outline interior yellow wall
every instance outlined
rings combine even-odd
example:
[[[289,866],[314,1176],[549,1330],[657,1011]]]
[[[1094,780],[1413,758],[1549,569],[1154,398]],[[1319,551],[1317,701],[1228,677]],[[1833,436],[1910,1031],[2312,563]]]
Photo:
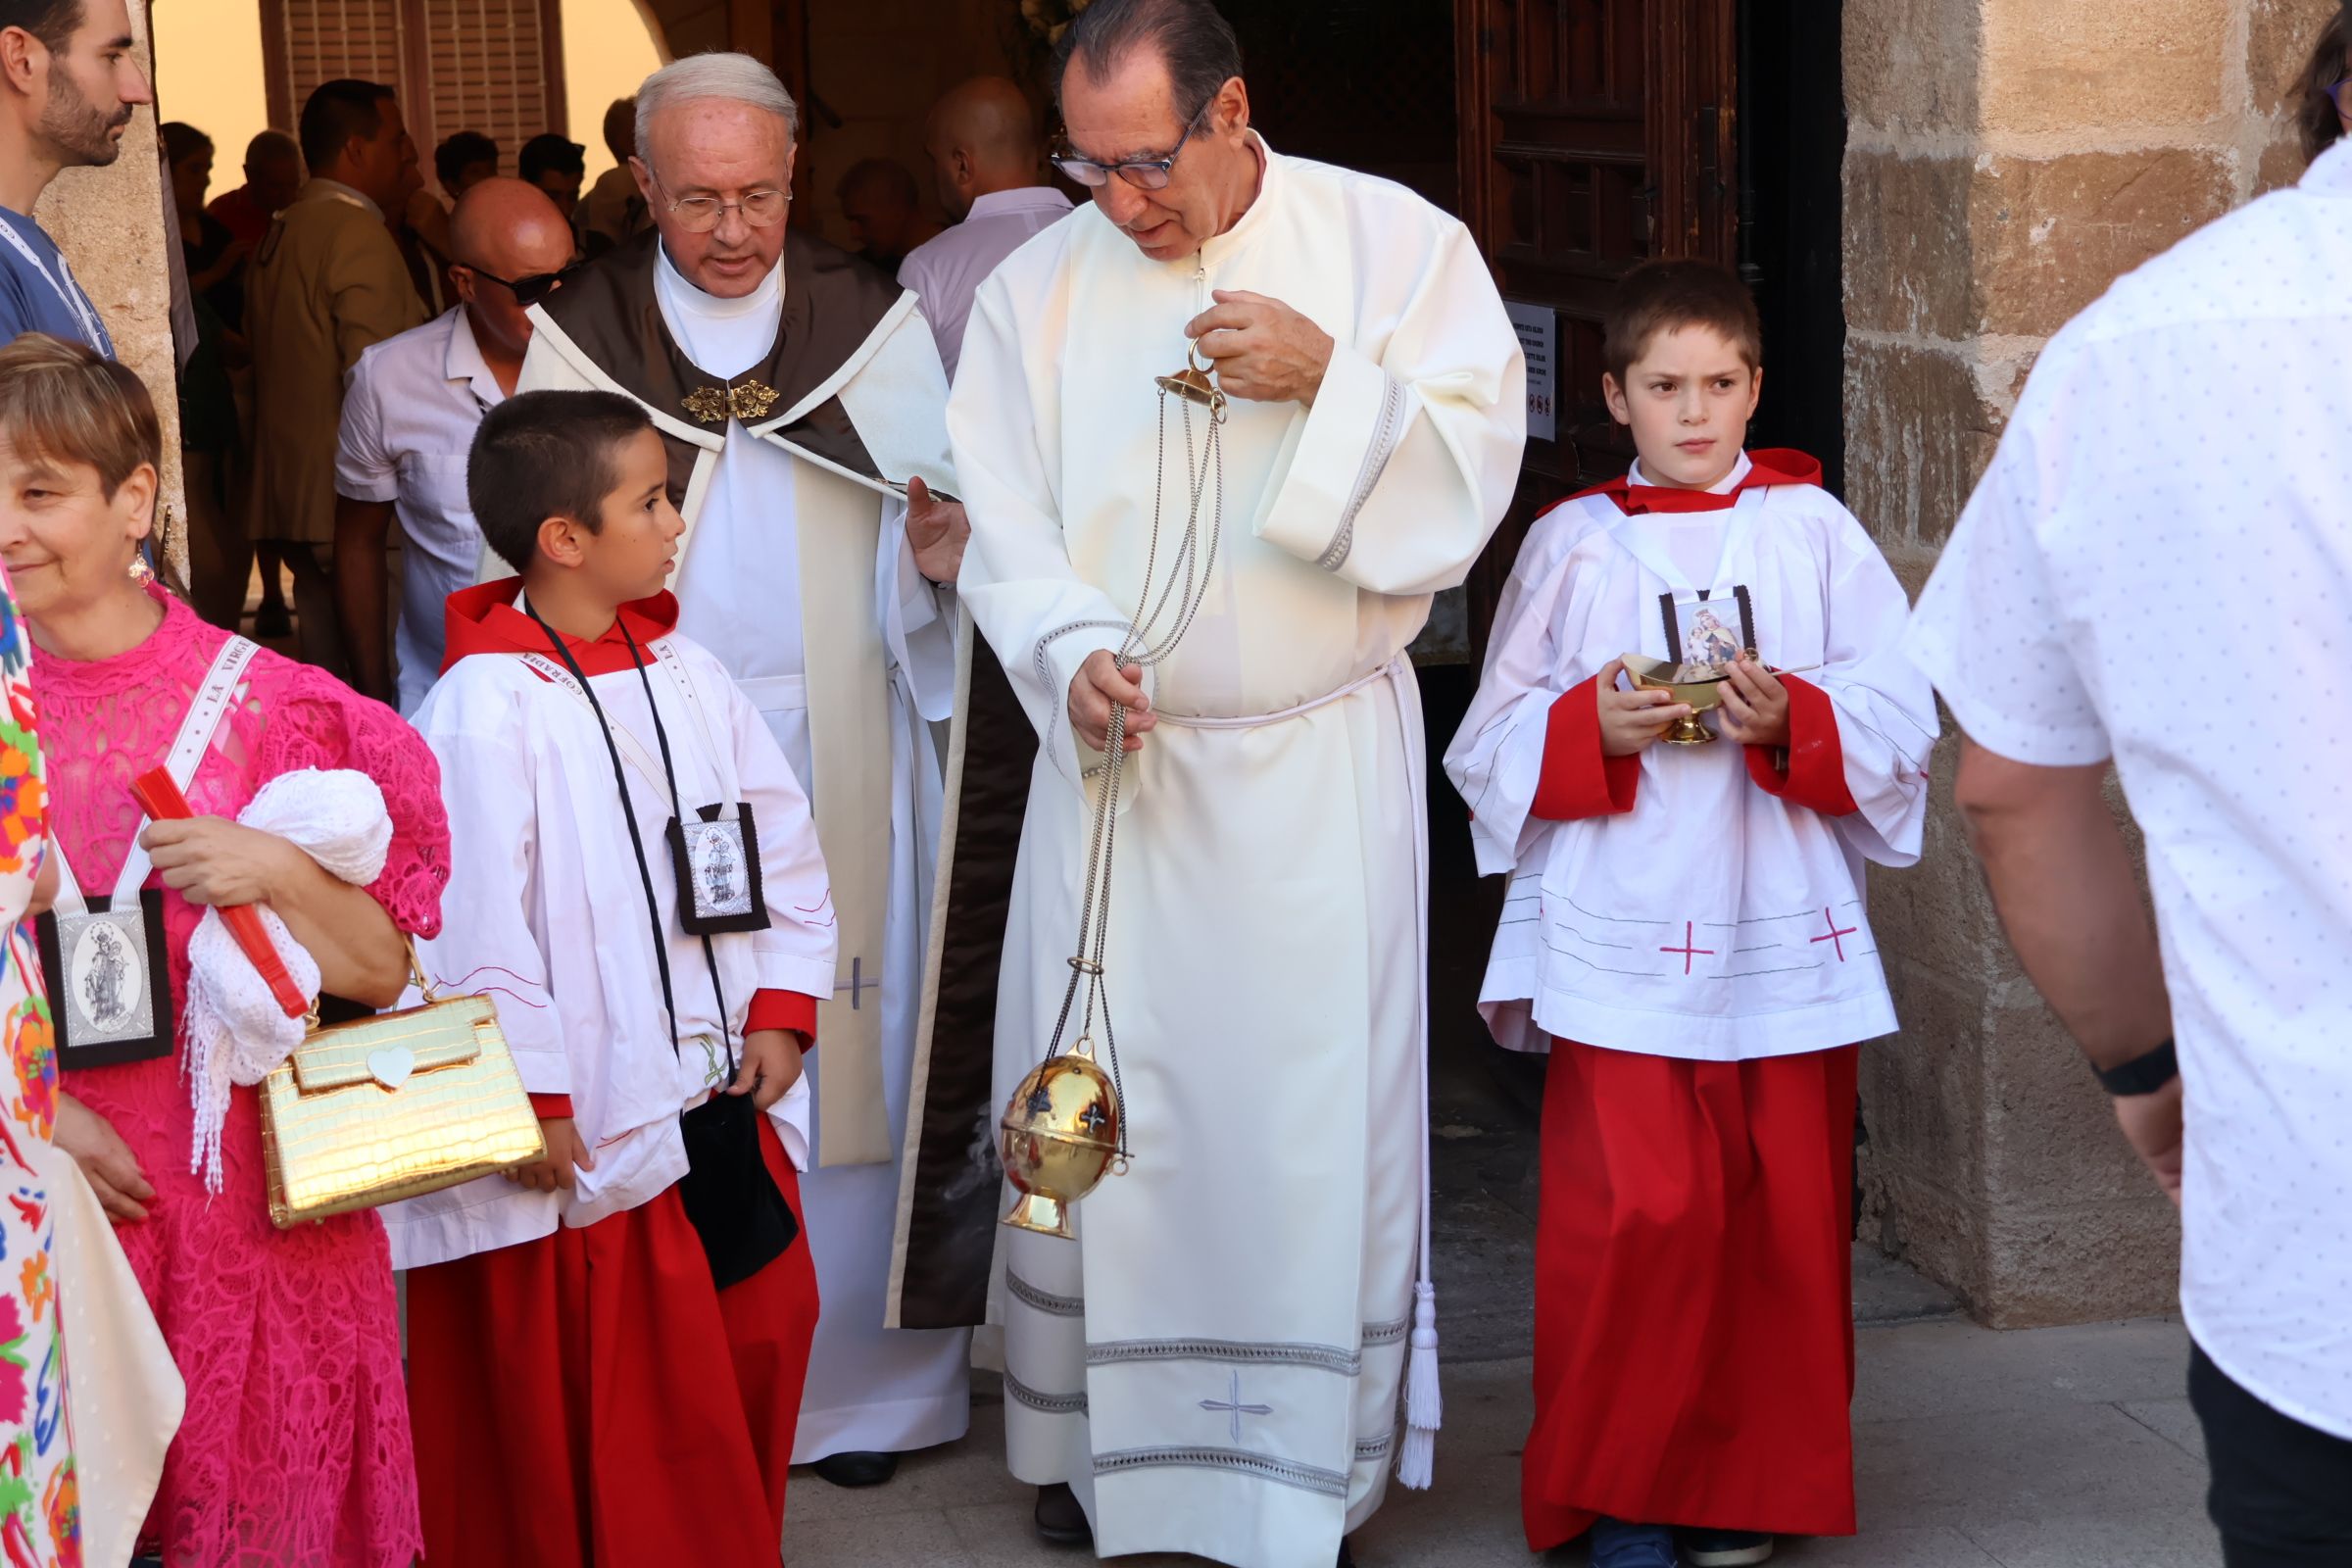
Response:
[[[243,147],[268,124],[258,4],[253,0],[153,0],[161,118],[188,122],[213,136],[217,149],[215,193],[237,185]],[[599,132],[604,110],[615,98],[628,95],[662,60],[633,0],[562,0],[567,107],[571,137],[587,145],[587,173],[591,180],[612,164]]]

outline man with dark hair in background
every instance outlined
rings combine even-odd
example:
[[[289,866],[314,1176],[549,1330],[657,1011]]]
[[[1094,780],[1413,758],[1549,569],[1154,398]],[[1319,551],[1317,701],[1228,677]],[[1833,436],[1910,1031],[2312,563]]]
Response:
[[[333,469],[345,376],[366,349],[422,322],[424,313],[385,216],[399,211],[416,176],[416,155],[390,87],[347,78],[325,82],[312,94],[301,115],[300,141],[312,176],[294,203],[280,214],[257,253],[249,286],[247,319],[256,374],[252,535],[260,543],[275,546],[293,572],[302,659],[337,671],[345,662],[327,556],[334,536]]]
[[[533,137],[522,145],[518,156],[517,174],[523,180],[538,187],[552,199],[568,221],[576,208],[585,174],[585,146],[551,131]]]
[[[836,193],[854,237],[858,255],[894,277],[911,250],[938,232],[938,227],[921,213],[918,187],[912,173],[895,160],[875,158],[858,162],[841,177]]]
[[[41,194],[63,168],[108,166],[119,156],[121,136],[136,106],[152,102],[152,90],[136,59],[125,0],[0,0],[0,343],[31,329],[81,343],[112,359],[115,350],[107,330],[53,241],[30,216]]]
[[[452,205],[469,187],[498,174],[500,156],[497,144],[486,134],[472,130],[461,130],[444,139],[434,150],[435,177]]]

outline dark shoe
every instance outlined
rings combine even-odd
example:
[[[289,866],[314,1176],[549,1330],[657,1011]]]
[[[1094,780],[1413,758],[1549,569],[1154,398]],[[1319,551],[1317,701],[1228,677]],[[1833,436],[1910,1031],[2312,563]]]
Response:
[[[1071,1488],[1064,1483],[1040,1487],[1034,1517],[1038,1535],[1049,1544],[1072,1546],[1092,1544],[1093,1538],[1090,1524]]]
[[[1605,1517],[1595,1522],[1590,1534],[1591,1568],[1680,1568],[1672,1532],[1663,1527],[1628,1524]]]
[[[1683,1558],[1692,1568],[1745,1568],[1766,1562],[1774,1555],[1775,1542],[1771,1535],[1752,1532],[1691,1530],[1680,1533]]]
[[[254,618],[254,635],[256,639],[281,639],[292,635],[293,627],[288,607],[283,602],[273,603],[265,601],[257,609]]]
[[[849,1451],[834,1454],[814,1462],[811,1468],[818,1477],[835,1486],[847,1489],[859,1489],[882,1485],[893,1478],[900,1459],[895,1453]]]
[[[1335,1568],[1356,1568],[1348,1540],[1344,1537],[1339,1546]]]

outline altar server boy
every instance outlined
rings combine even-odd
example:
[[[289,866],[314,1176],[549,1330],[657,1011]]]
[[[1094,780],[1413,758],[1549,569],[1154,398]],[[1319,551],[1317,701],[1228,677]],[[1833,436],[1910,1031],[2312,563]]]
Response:
[[[1858,521],[1819,485],[1819,465],[1795,453],[1742,450],[1762,383],[1759,319],[1743,286],[1712,266],[1667,261],[1630,273],[1605,323],[1603,394],[1640,453],[1631,474],[1556,506],[1534,523],[1500,601],[1479,691],[1446,763],[1471,809],[1480,869],[1511,878],[1481,1004],[1497,1041],[1549,1053],[1537,1283],[1535,1424],[1523,1457],[1523,1515],[1530,1546],[1545,1549],[1590,1530],[1596,1568],[1671,1568],[1678,1561],[1708,1568],[1766,1561],[1776,1534],[1852,1534],[1850,1243],[1857,1046],[1897,1026],[1864,904],[1864,861],[1902,866],[1917,859],[1936,718],[1929,684],[1894,652],[1908,614],[1904,592]],[[1721,705],[1699,714],[1666,691],[1634,689],[1624,655],[1696,665]]]
[[[489,993],[547,1138],[540,1164],[401,1204],[387,1213],[396,1267],[407,1267],[412,1396],[427,1559],[437,1568],[669,1562],[773,1568],[817,1297],[793,1164],[807,1150],[801,1057],[833,981],[834,938],[827,880],[806,798],[767,729],[710,654],[674,630],[676,604],[663,589],[682,536],[662,441],[636,404],[600,391],[524,393],[486,415],[469,453],[468,499],[488,542],[520,575],[451,596],[444,674],[415,719],[438,756],[452,827],[452,871],[440,934],[421,958],[437,987]]]

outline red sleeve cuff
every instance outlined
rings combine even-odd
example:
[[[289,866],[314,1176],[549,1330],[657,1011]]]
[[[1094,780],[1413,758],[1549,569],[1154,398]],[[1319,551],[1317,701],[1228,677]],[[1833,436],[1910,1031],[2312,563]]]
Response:
[[[566,1119],[574,1116],[572,1102],[568,1095],[543,1094],[533,1094],[528,1097],[535,1116],[540,1120]]]
[[[1641,768],[1639,756],[1612,758],[1603,756],[1597,707],[1597,675],[1567,691],[1553,703],[1548,713],[1542,768],[1531,810],[1532,816],[1546,820],[1572,820],[1631,812],[1636,805]]]
[[[746,1033],[778,1029],[796,1032],[805,1037],[804,1051],[814,1049],[816,1038],[817,1000],[805,994],[779,990],[762,989],[755,992],[749,1006],[745,1027]]]
[[[1832,701],[1820,688],[1793,675],[1779,676],[1790,698],[1789,729],[1790,742],[1783,758],[1778,748],[1745,747],[1745,760],[1751,779],[1766,793],[1832,817],[1851,814],[1858,809],[1847,788],[1837,715]]]

